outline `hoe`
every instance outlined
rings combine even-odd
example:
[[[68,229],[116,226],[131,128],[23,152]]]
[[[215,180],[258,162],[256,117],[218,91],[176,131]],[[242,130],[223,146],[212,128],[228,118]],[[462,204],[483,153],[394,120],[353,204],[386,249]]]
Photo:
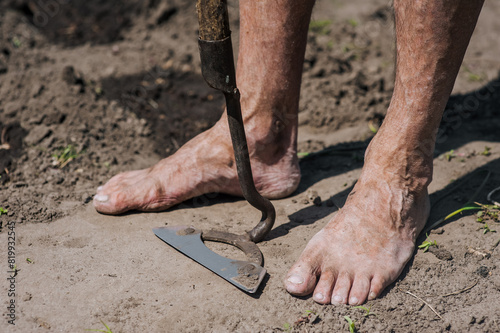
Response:
[[[225,97],[227,114],[239,181],[244,198],[254,207],[262,211],[262,217],[259,223],[251,230],[242,235],[237,235],[223,231],[211,230],[204,231],[188,226],[159,227],[152,230],[162,240],[179,251],[239,288],[249,293],[256,292],[266,273],[263,267],[263,256],[256,244],[264,238],[272,228],[275,220],[275,210],[270,201],[260,195],[256,189],[253,180],[247,143],[242,118],[240,102],[240,94],[236,84],[236,79],[226,0],[197,0],[197,6],[199,25],[199,46],[203,76],[209,86],[222,92]],[[234,260],[218,255],[205,246],[204,241],[213,241],[225,243],[235,246],[245,253],[247,261]]]

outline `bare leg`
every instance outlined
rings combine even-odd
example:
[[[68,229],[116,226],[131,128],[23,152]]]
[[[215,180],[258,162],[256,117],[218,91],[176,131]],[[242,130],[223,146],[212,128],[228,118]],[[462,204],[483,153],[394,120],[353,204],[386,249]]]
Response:
[[[237,69],[237,80],[242,96],[242,107],[255,183],[260,193],[269,198],[278,198],[291,194],[298,186],[300,175],[296,153],[297,119],[300,82],[309,20],[314,1],[274,0],[255,1],[244,0],[240,2],[241,22],[240,54]],[[242,195],[237,178],[227,120],[224,115],[214,127],[191,140],[174,154],[148,169],[124,173],[115,176],[99,189],[94,199],[94,205],[97,211],[108,214],[118,214],[132,209],[143,210],[163,210],[195,196],[210,192],[218,192],[236,195]]]
[[[413,1],[395,0],[397,51],[397,68],[394,94],[383,125],[367,150],[363,171],[344,207],[309,243],[299,259],[289,272],[285,282],[288,292],[297,295],[313,294],[313,299],[320,303],[344,303],[355,305],[376,297],[398,277],[413,252],[416,238],[427,220],[430,208],[427,189],[432,177],[432,157],[437,129],[446,103],[452,89],[461,62],[482,6],[483,0],[429,0]]]

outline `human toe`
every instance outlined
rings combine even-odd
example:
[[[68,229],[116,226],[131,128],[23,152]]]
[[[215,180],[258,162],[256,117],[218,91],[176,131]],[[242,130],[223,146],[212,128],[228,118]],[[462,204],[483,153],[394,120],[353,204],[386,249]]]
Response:
[[[288,292],[294,295],[298,296],[302,296],[310,294],[313,290],[316,283],[316,276],[313,269],[310,266],[299,261],[298,263],[291,268],[287,275],[285,283],[286,288]]]
[[[367,298],[370,290],[370,280],[368,276],[363,275],[359,275],[354,278],[349,294],[348,305],[359,305],[365,302],[366,298]]]
[[[347,299],[351,286],[351,280],[350,276],[346,273],[342,273],[344,274],[339,274],[337,281],[335,282],[335,286],[332,295],[331,303],[334,304],[347,304]]]
[[[372,300],[378,297],[389,283],[386,279],[379,275],[375,275],[372,279],[370,285],[370,287],[368,295],[368,300]]]
[[[322,272],[319,280],[314,291],[313,296],[314,301],[321,304],[329,304],[331,301],[331,297],[333,288],[335,281],[335,277],[333,273],[328,271],[326,272]]]
[[[93,203],[94,206],[97,211],[104,214],[114,214],[112,215],[120,214],[129,210],[138,208],[136,203],[134,199],[137,199],[135,195],[132,192],[130,188],[123,188],[119,191],[110,191],[106,187],[99,192],[99,193],[94,196]]]

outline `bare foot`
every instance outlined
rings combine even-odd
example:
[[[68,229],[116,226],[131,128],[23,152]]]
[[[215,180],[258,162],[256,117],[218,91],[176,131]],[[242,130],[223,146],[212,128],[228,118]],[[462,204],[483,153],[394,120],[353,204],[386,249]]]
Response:
[[[314,0],[302,1],[284,0],[279,2],[269,0],[265,1],[240,1],[240,38],[237,71],[237,80],[241,95],[241,102],[254,180],[258,191],[267,198],[279,198],[291,194],[298,186],[300,174],[296,152],[297,124],[301,77],[310,16]],[[214,127],[191,140],[172,156],[161,161],[151,168],[117,175],[96,192],[94,207],[101,213],[118,214],[132,209],[141,210],[163,210],[190,198],[209,192],[217,192],[235,195],[241,195],[227,121],[225,115]],[[261,53],[272,48],[272,52]]]
[[[396,280],[413,253],[416,238],[426,222],[430,208],[429,198],[426,189],[429,180],[416,181],[404,173],[406,164],[399,161],[391,162],[391,158],[396,159],[393,154],[380,155],[367,153],[367,160],[361,176],[350,195],[345,205],[325,227],[311,239],[296,264],[290,269],[285,282],[287,290],[292,294],[301,296],[313,293],[313,299],[320,304],[343,304],[358,305],[375,298],[391,283]],[[394,169],[399,163],[402,167]],[[391,156],[386,159],[380,156]]]
[[[236,167],[226,117],[224,116],[215,126],[191,140],[171,156],[162,160],[151,168],[118,174],[97,190],[94,200],[94,205],[97,211],[107,214],[118,214],[131,210],[154,211],[167,209],[187,199],[207,193],[216,192],[234,195],[242,195],[236,172]],[[250,118],[245,124],[251,129],[258,126],[259,130],[247,131],[254,180],[258,191],[267,198],[280,198],[291,194],[296,188],[300,180],[300,174],[294,140],[289,140],[292,132],[282,129],[278,120],[267,121],[263,119]],[[268,126],[280,127],[274,129]]]

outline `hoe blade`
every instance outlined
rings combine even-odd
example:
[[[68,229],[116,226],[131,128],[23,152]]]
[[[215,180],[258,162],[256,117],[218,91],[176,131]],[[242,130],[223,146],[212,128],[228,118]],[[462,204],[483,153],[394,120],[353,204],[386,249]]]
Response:
[[[239,288],[249,293],[255,293],[262,281],[266,273],[264,268],[252,262],[236,260],[227,258],[215,253],[206,247],[202,239],[202,231],[185,226],[176,226],[172,227],[164,227],[154,228],[153,231],[157,237],[180,252],[207,268],[227,281]]]

